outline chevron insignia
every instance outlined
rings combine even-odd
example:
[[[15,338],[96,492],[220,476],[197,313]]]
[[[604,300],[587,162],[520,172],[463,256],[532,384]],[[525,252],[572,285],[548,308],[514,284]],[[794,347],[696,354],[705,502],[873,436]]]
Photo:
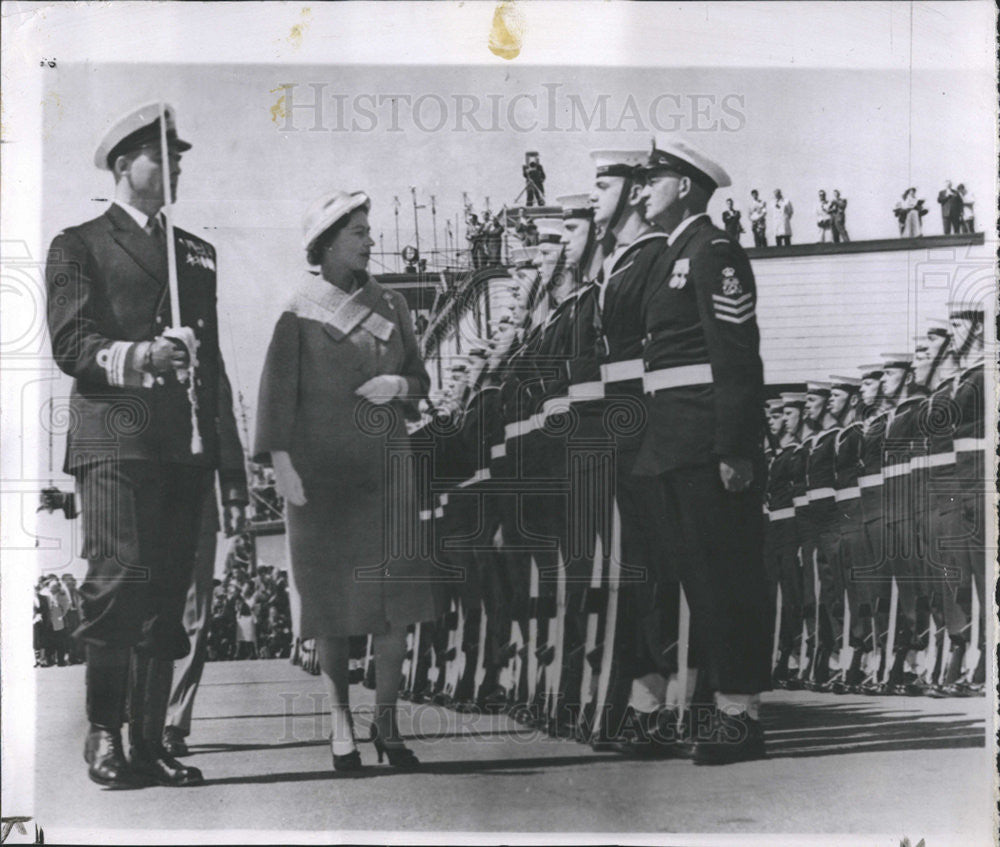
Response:
[[[742,324],[754,317],[755,313],[754,299],[752,293],[746,293],[739,296],[728,296],[721,294],[712,294],[714,312],[717,319],[736,324]]]

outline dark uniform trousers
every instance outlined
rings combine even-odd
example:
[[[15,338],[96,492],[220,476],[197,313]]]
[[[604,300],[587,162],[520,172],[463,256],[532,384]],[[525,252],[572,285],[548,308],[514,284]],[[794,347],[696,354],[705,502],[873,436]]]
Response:
[[[812,598],[816,596],[816,581],[818,577],[818,592],[820,607],[818,642],[822,647],[831,647],[837,637],[837,620],[843,617],[843,585],[841,565],[839,559],[839,513],[835,500],[831,497],[809,503],[808,508],[815,534],[816,564],[815,570],[809,562],[803,573],[805,596]]]
[[[850,618],[850,645],[868,651],[874,646],[874,637],[868,624],[876,607],[877,597],[870,590],[870,584],[854,577],[855,572],[869,566],[869,549],[862,518],[860,498],[839,503],[840,517],[840,528],[838,546],[839,574],[846,592]]]
[[[669,470],[658,477],[666,507],[664,528],[682,541],[684,554],[678,558],[680,576],[691,612],[692,630],[705,660],[701,666],[707,674],[707,683],[715,692],[755,694],[770,687],[770,671],[767,647],[771,640],[766,581],[762,577],[763,522],[761,493],[756,483],[743,493],[726,492],[721,482],[717,464]]]
[[[182,621],[203,515],[204,501],[213,492],[213,472],[206,468],[143,460],[102,461],[76,470],[83,506],[85,540],[84,554],[88,561],[88,573],[80,589],[83,600],[85,622],[76,630],[76,637],[91,644],[109,647],[135,647],[154,658],[172,660],[185,656],[191,648]]]
[[[186,599],[183,621],[191,647],[188,655],[175,661],[173,687],[168,705],[166,724],[185,737],[190,733],[195,696],[204,669],[209,641],[215,558],[218,530],[218,509],[213,496],[205,496],[192,577]]]
[[[714,692],[753,695],[770,688],[771,607],[763,558],[763,463],[762,368],[759,356],[755,282],[746,253],[705,217],[698,216],[672,235],[668,247],[658,255],[642,300],[644,325],[643,380],[648,421],[632,473],[658,482],[663,533],[672,537],[680,554],[673,558],[690,608],[692,638],[698,649],[699,684]],[[751,462],[755,480],[744,493],[727,492],[720,478],[720,457],[741,457]]]
[[[798,555],[799,545],[794,516],[777,520],[771,520],[766,526],[765,551],[765,563],[768,579],[769,597],[776,598],[777,588],[781,587],[781,618],[777,649],[782,653],[789,653],[793,648],[794,642],[801,636],[802,614],[802,581]]]

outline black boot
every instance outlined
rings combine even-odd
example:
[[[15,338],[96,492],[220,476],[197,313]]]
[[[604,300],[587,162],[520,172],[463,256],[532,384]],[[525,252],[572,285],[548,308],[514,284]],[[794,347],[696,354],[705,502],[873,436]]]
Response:
[[[172,661],[152,658],[134,650],[129,670],[129,724],[130,760],[132,768],[157,784],[176,787],[196,785],[203,782],[203,776],[198,768],[183,765],[164,749],[162,742],[166,710],[172,681]]]
[[[84,748],[84,758],[89,767],[87,776],[96,783],[109,788],[135,788],[149,784],[131,769],[124,753],[121,732],[123,707],[128,677],[128,648],[110,648],[87,645],[86,708],[90,725]]]

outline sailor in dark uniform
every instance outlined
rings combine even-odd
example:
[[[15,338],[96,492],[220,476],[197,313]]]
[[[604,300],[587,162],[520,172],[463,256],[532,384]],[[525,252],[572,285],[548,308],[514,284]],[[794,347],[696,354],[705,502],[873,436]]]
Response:
[[[90,726],[84,750],[91,780],[113,788],[150,782],[174,786],[200,783],[199,769],[182,765],[163,750],[162,736],[173,662],[191,649],[182,619],[206,497],[213,497],[213,476],[217,472],[229,521],[238,520],[246,499],[244,462],[232,409],[218,339],[215,250],[194,234],[174,229],[181,315],[172,315],[168,290],[168,254],[161,211],[174,197],[165,197],[162,168],[168,167],[172,195],[176,190],[180,157],[191,146],[177,137],[173,109],[164,107],[169,162],[162,161],[160,104],[152,102],[131,112],[108,129],[96,152],[95,164],[115,176],[115,203],[100,217],[57,234],[50,247],[46,271],[49,328],[55,362],[74,379],[71,403],[75,425],[68,435],[65,470],[76,476],[82,499],[88,576],[81,587],[85,621],[75,634],[87,647],[87,710]],[[125,759],[120,736],[127,688],[130,756]],[[189,387],[192,382],[200,444],[195,441]]]
[[[759,693],[770,688],[770,623],[763,555],[763,374],[756,317],[757,288],[746,252],[711,221],[704,210],[715,188],[731,184],[727,172],[707,155],[676,137],[650,151],[643,194],[646,217],[669,235],[643,297],[644,338],[642,383],[647,396],[648,421],[632,473],[656,480],[665,503],[664,528],[681,542],[677,563],[690,610],[692,634],[699,646],[700,669],[715,695],[715,707],[694,741],[694,761],[701,764],[720,764],[764,757],[764,740],[758,712]]]
[[[795,518],[795,529],[798,548],[800,582],[802,586],[802,608],[803,624],[797,673],[789,676],[783,687],[793,690],[802,689],[809,677],[811,669],[811,658],[815,652],[818,608],[813,595],[805,591],[807,569],[811,574],[818,551],[817,535],[809,506],[806,471],[811,442],[809,428],[806,423],[806,393],[802,391],[785,398],[786,425],[795,433],[795,442],[791,447],[792,454],[789,460],[789,473],[791,477],[791,492]],[[808,576],[810,586],[813,578]]]
[[[834,441],[834,484],[837,515],[837,541],[836,564],[839,584],[843,587],[843,598],[837,598],[843,606],[843,635],[839,653],[839,671],[830,688],[836,693],[857,692],[864,678],[861,666],[874,644],[871,600],[865,592],[865,583],[851,578],[854,571],[867,565],[867,543],[864,538],[860,496],[861,492],[858,482],[862,436],[862,422],[859,417],[861,379],[849,376],[831,376],[830,414],[839,424]]]
[[[593,529],[592,503],[580,499],[581,492],[586,490],[586,481],[577,473],[576,444],[581,435],[575,406],[583,399],[577,390],[570,392],[573,376],[570,366],[581,354],[579,296],[589,289],[584,284],[581,268],[585,266],[594,245],[592,222],[593,213],[586,195],[569,195],[556,198],[562,209],[562,266],[560,280],[549,287],[549,294],[559,303],[546,321],[535,361],[536,373],[541,389],[534,406],[538,458],[531,463],[552,483],[552,492],[531,497],[526,503],[525,519],[529,532],[558,539],[555,562],[551,553],[537,558],[548,563],[539,572],[540,582],[555,582],[556,605],[554,619],[548,623],[548,644],[539,647],[539,662],[544,665],[548,731],[555,736],[573,737],[579,713],[585,643],[584,595],[591,577],[593,556],[582,553],[590,547],[580,535]]]
[[[914,669],[906,663],[922,645],[917,612],[925,612],[918,603],[919,589],[923,582],[916,545],[915,516],[916,503],[911,478],[911,458],[926,453],[919,412],[927,390],[915,381],[912,352],[885,355],[882,380],[884,396],[891,407],[887,420],[882,467],[885,502],[885,562],[892,577],[898,601],[895,627],[891,621],[888,638],[892,643],[892,650],[887,649],[886,661],[889,672],[886,680],[889,694],[921,695],[924,689],[916,681]]]
[[[862,423],[858,462],[858,482],[865,547],[865,564],[861,567],[853,567],[848,577],[867,598],[872,613],[873,639],[872,650],[863,666],[863,679],[858,685],[864,693],[878,693],[881,689],[886,642],[886,631],[891,592],[891,578],[884,564],[884,519],[882,463],[885,433],[890,406],[885,400],[882,390],[882,364],[861,365],[861,383],[859,387],[860,408],[859,413]]]
[[[799,393],[787,392],[767,408],[773,442],[773,457],[768,470],[767,493],[767,533],[765,550],[770,596],[776,600],[778,591],[780,595],[777,653],[772,671],[774,685],[784,687],[790,675],[790,663],[797,660],[796,650],[802,635],[802,586],[793,498],[793,460],[800,430],[801,413]]]
[[[961,585],[968,586],[970,625],[961,677],[950,693],[983,695],[984,689],[986,652],[985,648],[986,568],[987,548],[985,534],[987,498],[984,491],[992,484],[986,477],[988,444],[985,431],[986,397],[984,347],[984,311],[981,303],[959,301],[948,304],[953,344],[959,370],[954,380],[953,401],[958,414],[954,430],[955,476],[961,487],[961,510],[965,541],[962,546],[965,558]]]
[[[676,652],[665,649],[678,640],[667,632],[671,627],[663,611],[677,609],[676,593],[670,597],[670,584],[676,585],[676,576],[668,573],[665,539],[660,533],[657,487],[650,480],[631,475],[646,421],[642,355],[643,338],[642,301],[655,261],[667,241],[664,233],[643,218],[641,199],[645,153],[635,150],[594,150],[595,179],[590,198],[601,249],[594,256],[605,256],[597,272],[596,308],[592,314],[603,395],[603,423],[613,451],[614,503],[620,517],[620,533],[609,532],[603,539],[605,556],[615,543],[621,546],[613,574],[610,562],[604,583],[609,590],[599,624],[593,671],[597,684],[594,696],[586,706],[582,730],[590,733],[594,749],[620,749],[624,729],[636,729],[643,751],[667,748],[645,744],[646,731],[655,726],[666,699],[667,676],[676,665]],[[628,707],[635,694],[638,726],[632,727]],[[600,520],[598,526],[611,526],[612,503],[605,503],[609,518]]]
[[[816,605],[806,622],[812,623],[810,672],[805,684],[807,688],[818,690],[826,685],[830,676],[830,660],[835,645],[839,640],[838,611],[842,610],[842,586],[839,578],[838,555],[838,515],[835,500],[835,440],[838,423],[830,411],[831,386],[825,382],[810,382],[807,387],[806,420],[813,432],[807,440],[806,483],[807,508],[815,536],[817,548],[813,560],[803,564],[804,594]]]
[[[505,497],[501,530],[507,552],[506,563],[513,571],[511,578],[527,590],[526,604],[518,603],[515,607],[523,641],[517,699],[512,714],[522,722],[535,723],[539,720],[537,649],[547,644],[548,622],[555,613],[555,582],[539,582],[537,554],[547,550],[545,542],[533,537],[525,522],[532,490],[531,479],[535,472],[533,463],[538,457],[538,419],[535,414],[541,389],[535,361],[542,340],[545,321],[551,307],[547,287],[558,274],[562,253],[562,220],[541,219],[536,221],[539,232],[539,243],[534,251],[535,281],[525,293],[525,308],[528,313],[522,342],[512,349],[502,370],[500,403],[504,426],[504,482],[511,495]]]

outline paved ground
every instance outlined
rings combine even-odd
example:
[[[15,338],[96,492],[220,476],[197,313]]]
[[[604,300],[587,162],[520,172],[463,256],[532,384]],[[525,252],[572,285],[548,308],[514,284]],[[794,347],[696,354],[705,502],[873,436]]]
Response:
[[[468,717],[433,706],[414,707],[402,717],[404,733],[425,765],[419,773],[402,774],[376,764],[372,745],[360,746],[366,769],[351,778],[333,775],[325,740],[330,724],[324,713],[322,681],[281,660],[208,664],[196,708],[190,761],[204,770],[208,784],[194,789],[151,788],[126,792],[104,791],[88,781],[81,755],[84,730],[83,667],[38,669],[38,746],[36,764],[36,818],[50,842],[123,842],[123,831],[145,832],[143,840],[182,841],[180,830],[205,830],[206,840],[242,840],[233,830],[269,830],[277,842],[294,829],[328,841],[358,830],[404,830],[644,833],[884,833],[888,839],[861,842],[898,844],[903,835],[933,847],[946,843],[990,844],[991,766],[985,747],[987,701],[856,697],[777,692],[766,696],[762,716],[768,730],[769,760],[720,768],[695,767],[687,761],[635,762],[534,734],[504,717]],[[372,693],[357,685],[352,688],[361,725]]]

